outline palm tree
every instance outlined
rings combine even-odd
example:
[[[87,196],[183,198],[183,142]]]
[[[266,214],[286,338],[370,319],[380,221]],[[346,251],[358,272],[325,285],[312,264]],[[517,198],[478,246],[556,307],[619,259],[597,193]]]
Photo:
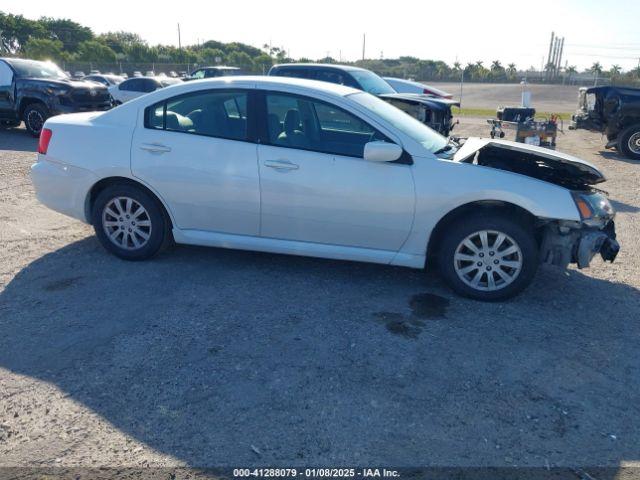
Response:
[[[573,78],[571,77],[577,73],[577,69],[576,66],[568,66],[565,68],[565,72],[568,76],[568,78],[569,84]]]
[[[449,73],[450,70],[448,66],[443,62],[437,65],[436,69],[436,73],[438,77],[438,78],[442,79],[447,77]]]
[[[517,72],[517,68],[515,63],[509,63],[506,70],[509,75],[514,77]]]
[[[462,70],[461,69],[461,63],[457,61],[455,61],[453,65],[453,70],[458,71]]]
[[[494,60],[491,65],[491,67],[490,67],[492,71],[499,70],[503,68],[500,61],[498,60]]]
[[[611,82],[612,83],[614,83],[617,78],[618,77],[619,77],[622,71],[622,69],[619,65],[615,64],[610,67],[609,73]]]
[[[484,80],[488,72],[486,68],[483,65],[483,61],[478,60],[480,61],[476,61],[473,67],[473,72],[475,76],[476,79],[480,80]]]
[[[592,73],[597,75],[601,74],[603,70],[602,65],[598,62],[594,62],[590,69],[588,70]]]
[[[598,78],[600,74],[601,74],[603,70],[602,65],[598,62],[594,62],[591,68],[589,69],[591,73],[593,73],[595,78],[594,79],[594,86],[597,86]]]

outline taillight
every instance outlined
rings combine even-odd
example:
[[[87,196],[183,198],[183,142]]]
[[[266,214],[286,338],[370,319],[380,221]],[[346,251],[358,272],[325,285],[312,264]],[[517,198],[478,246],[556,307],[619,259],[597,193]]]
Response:
[[[39,140],[38,149],[38,153],[42,154],[46,154],[48,149],[49,144],[52,136],[52,130],[45,128],[41,130]]]

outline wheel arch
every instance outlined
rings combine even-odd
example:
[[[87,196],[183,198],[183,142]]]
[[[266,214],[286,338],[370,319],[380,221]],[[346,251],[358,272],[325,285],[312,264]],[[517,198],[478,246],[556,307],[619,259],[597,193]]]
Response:
[[[484,213],[502,214],[518,221],[531,228],[536,228],[537,217],[526,209],[516,204],[500,200],[481,200],[467,203],[459,206],[450,211],[441,218],[434,227],[429,237],[426,253],[427,255],[427,264],[433,263],[434,259],[439,254],[440,244],[448,227],[466,216]],[[541,239],[536,238],[537,242]]]
[[[126,177],[113,176],[103,178],[94,184],[89,190],[85,199],[84,212],[86,218],[91,224],[92,212],[95,201],[100,193],[109,186],[118,185],[127,185],[136,187],[141,189],[157,201],[168,223],[169,231],[173,228],[174,222],[164,202],[158,194],[142,183],[134,179]]]
[[[27,96],[20,99],[18,114],[19,112],[19,118],[22,118],[25,110],[28,106],[35,103],[43,105],[44,107],[48,109],[47,104],[45,100],[39,97],[35,96]]]

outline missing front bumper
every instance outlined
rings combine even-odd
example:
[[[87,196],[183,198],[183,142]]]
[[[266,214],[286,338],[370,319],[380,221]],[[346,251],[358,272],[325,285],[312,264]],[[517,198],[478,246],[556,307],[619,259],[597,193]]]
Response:
[[[615,223],[611,220],[601,229],[576,225],[569,226],[564,224],[552,223],[545,226],[541,249],[541,263],[548,263],[565,268],[571,263],[576,263],[579,268],[588,268],[595,255],[600,254],[604,261],[614,261],[619,251],[620,247],[616,239]]]

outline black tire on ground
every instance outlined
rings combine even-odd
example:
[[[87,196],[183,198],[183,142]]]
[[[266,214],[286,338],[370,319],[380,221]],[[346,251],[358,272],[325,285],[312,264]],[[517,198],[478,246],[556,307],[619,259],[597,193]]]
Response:
[[[530,284],[538,267],[538,248],[533,229],[518,221],[510,219],[504,214],[481,213],[477,215],[465,216],[451,225],[442,237],[438,254],[438,262],[441,275],[451,288],[460,295],[483,301],[495,301],[508,299],[518,294]],[[506,234],[507,240],[494,251],[489,251],[473,261],[464,260],[456,261],[456,253],[460,254],[459,247],[465,239],[480,231],[489,231],[487,244],[491,246],[498,242],[497,233]],[[477,289],[465,282],[458,273],[462,268],[476,266],[468,274],[462,274],[471,283],[475,275],[482,274]],[[494,262],[504,261],[511,264],[519,258],[521,264],[519,272],[505,265],[496,266]],[[512,240],[521,252],[501,257],[501,251],[505,253]],[[479,256],[464,246],[463,256]],[[489,290],[489,274],[499,288]],[[511,283],[507,283],[498,273],[497,269],[509,276]],[[480,246],[474,243],[480,252]]]
[[[132,185],[120,184],[115,184],[104,189],[97,197],[94,203],[92,213],[92,221],[96,235],[105,249],[122,259],[136,261],[149,259],[158,253],[170,240],[169,224],[157,199],[142,189]],[[138,211],[141,206],[145,212],[137,217],[133,214]],[[107,206],[112,213],[118,214],[113,216],[107,210]],[[130,207],[127,202],[127,198],[131,200]]]
[[[636,124],[627,128],[620,133],[618,137],[618,143],[617,147],[618,151],[626,157],[635,160],[640,160],[640,124]]]
[[[41,103],[32,103],[25,108],[23,114],[23,121],[28,132],[34,137],[38,137],[45,122],[49,116],[49,112],[45,105]]]

